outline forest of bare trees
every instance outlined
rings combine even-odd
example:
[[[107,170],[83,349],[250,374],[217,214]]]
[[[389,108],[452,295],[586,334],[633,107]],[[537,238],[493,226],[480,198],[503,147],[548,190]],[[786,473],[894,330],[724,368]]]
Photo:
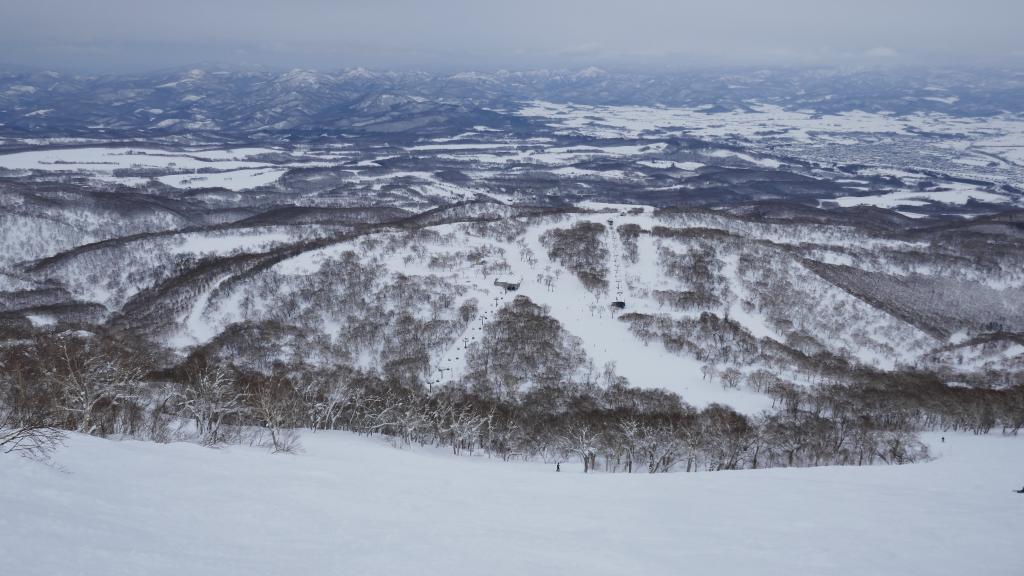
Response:
[[[608,249],[602,241],[605,231],[605,225],[594,222],[579,222],[570,228],[558,228],[548,231],[541,237],[541,241],[548,251],[551,259],[557,262],[576,275],[587,289],[593,291],[604,291],[608,285]]]
[[[40,456],[59,446],[64,429],[99,436],[142,438],[158,441],[189,440],[211,445],[254,442],[279,452],[301,450],[296,429],[340,429],[389,437],[396,443],[446,446],[456,453],[483,453],[499,459],[577,460],[587,471],[632,472],[698,471],[788,466],[898,464],[927,458],[927,449],[915,436],[921,430],[958,430],[1016,434],[1024,424],[1024,387],[995,390],[948,387],[927,374],[865,372],[842,384],[826,376],[813,386],[798,386],[765,371],[733,376],[731,383],[770,395],[776,409],[750,417],[717,403],[698,410],[670,392],[633,388],[609,366],[597,371],[553,318],[526,298],[519,298],[499,316],[484,340],[470,352],[468,383],[429,389],[413,375],[361,370],[343,364],[330,368],[272,362],[266,372],[240,366],[200,351],[167,368],[160,351],[108,337],[47,336],[4,349],[1,358],[0,403],[4,408],[0,449]],[[526,377],[535,385],[522,389],[514,383]],[[537,338],[522,338],[525,330]]]

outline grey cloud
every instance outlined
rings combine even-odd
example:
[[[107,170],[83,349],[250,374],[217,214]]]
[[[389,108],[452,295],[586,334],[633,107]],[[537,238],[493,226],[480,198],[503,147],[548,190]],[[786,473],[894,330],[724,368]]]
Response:
[[[0,58],[10,64],[100,70],[147,69],[204,61],[267,66],[332,68],[361,65],[389,68],[483,68],[579,65],[665,66],[703,64],[826,63],[862,60],[943,63],[996,63],[1014,60],[1024,47],[1016,27],[1024,18],[1024,3],[1019,0],[815,0],[723,0],[707,2],[656,0],[525,0],[496,2],[481,0],[379,0],[358,2],[315,0],[176,0],[0,0]]]

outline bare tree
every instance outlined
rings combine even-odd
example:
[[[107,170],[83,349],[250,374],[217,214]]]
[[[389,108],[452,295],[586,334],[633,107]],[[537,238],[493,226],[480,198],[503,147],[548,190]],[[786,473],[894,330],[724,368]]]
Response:
[[[233,422],[237,424],[246,407],[245,402],[246,394],[236,389],[234,379],[223,366],[202,366],[189,369],[186,384],[178,405],[179,410],[191,418],[195,422],[197,434],[203,444],[211,446],[223,443],[227,440],[225,425]]]
[[[585,474],[596,466],[596,459],[601,433],[587,424],[574,424],[568,426],[565,432],[560,439],[560,444],[565,451],[579,456],[583,462]]]
[[[17,423],[10,410],[0,411],[0,453],[7,454],[15,453],[30,459],[40,461],[49,461],[53,452],[64,444],[65,433],[57,428],[40,423]]]
[[[275,376],[257,383],[252,397],[255,413],[261,425],[270,432],[271,442],[271,448],[274,453],[293,453],[300,450],[299,438],[297,432],[288,426],[291,409],[291,396],[288,392],[287,383],[281,378]]]
[[[94,350],[70,341],[61,341],[56,345],[56,358],[51,358],[44,369],[44,377],[55,384],[61,395],[60,409],[67,426],[86,434],[104,435],[117,432],[134,432],[134,426],[130,423],[119,427],[118,418],[132,412],[128,409],[138,404],[144,373],[138,365],[102,350]]]
[[[627,473],[632,473],[637,456],[640,449],[641,437],[641,425],[634,417],[620,422],[616,428],[616,434],[619,439],[619,447],[625,458],[625,469]]]

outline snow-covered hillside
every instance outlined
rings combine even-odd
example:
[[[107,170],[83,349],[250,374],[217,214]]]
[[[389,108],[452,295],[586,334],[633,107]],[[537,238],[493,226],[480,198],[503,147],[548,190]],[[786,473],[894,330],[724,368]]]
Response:
[[[382,440],[343,433],[304,433],[305,454],[275,457],[260,449],[237,446],[214,451],[194,445],[105,440],[76,435],[56,457],[63,471],[19,458],[0,456],[0,573],[23,576],[220,574],[224,575],[331,574],[389,575],[554,574],[878,575],[1018,576],[1024,566],[1024,549],[1019,544],[1024,496],[1010,491],[1024,483],[1024,439],[965,435],[928,436],[937,459],[928,463],[889,467],[834,467],[659,475],[581,474],[577,464],[564,464],[557,474],[552,463],[509,463],[424,449],[394,449]]]
[[[493,323],[493,315],[521,296],[542,307],[570,334],[577,337],[596,371],[608,364],[637,387],[670,389],[698,408],[719,401],[750,415],[775,404],[771,398],[719,378],[727,371],[746,379],[762,368],[801,384],[814,383],[816,368],[803,360],[770,359],[774,348],[785,345],[807,357],[825,351],[883,371],[946,358],[931,353],[950,342],[909,318],[864,301],[854,286],[836,285],[815,263],[856,263],[870,270],[893,271],[884,253],[905,267],[927,245],[917,242],[890,240],[847,227],[765,225],[708,213],[654,214],[650,208],[587,203],[585,208],[605,210],[491,223],[444,223],[412,233],[387,229],[295,253],[254,274],[237,274],[233,268],[223,268],[189,299],[175,304],[176,319],[163,330],[178,349],[207,344],[239,323],[287,322],[320,339],[303,345],[302,359],[315,364],[340,354],[364,369],[383,369],[394,356],[387,345],[351,328],[373,322],[396,326],[399,314],[423,324],[441,320],[453,322],[438,342],[426,345],[418,374],[434,385],[458,384],[464,378],[466,358]],[[580,227],[593,230],[594,274],[604,275],[603,284],[588,285],[579,277],[576,261],[554,258],[549,235],[574,233]],[[948,274],[997,286],[992,314],[1015,323],[1020,313],[1002,301],[1020,291],[1001,287],[999,282],[1019,283],[1019,272],[986,270],[981,276],[963,265]],[[515,293],[493,284],[501,276],[519,282]],[[271,357],[287,362],[294,351],[284,346]],[[255,234],[246,240],[254,247],[263,237]],[[610,306],[621,299],[624,310]],[[108,308],[121,304],[104,299]]]

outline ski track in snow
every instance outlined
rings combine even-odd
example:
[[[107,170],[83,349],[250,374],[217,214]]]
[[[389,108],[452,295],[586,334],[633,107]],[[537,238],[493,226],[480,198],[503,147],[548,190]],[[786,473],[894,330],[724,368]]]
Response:
[[[430,374],[431,383],[442,386],[459,381],[465,374],[467,346],[475,341],[483,333],[485,325],[494,319],[495,314],[512,300],[515,294],[499,287],[481,288],[479,284],[474,284],[474,293],[470,297],[477,297],[479,309],[475,318],[468,323],[467,327],[438,358],[435,364],[437,374]]]
[[[582,339],[586,351],[599,370],[605,362],[614,362],[617,374],[627,378],[632,385],[647,388],[662,388],[680,394],[685,401],[699,407],[714,403],[724,403],[741,412],[754,413],[771,407],[771,400],[766,396],[744,390],[726,390],[717,382],[705,379],[701,370],[702,364],[694,358],[669,352],[658,342],[646,345],[631,333],[627,324],[618,320],[618,315],[610,306],[615,294],[614,276],[608,293],[597,295],[588,292],[574,275],[563,269],[550,290],[537,282],[537,274],[550,265],[553,270],[561,269],[560,265],[551,262],[539,238],[549,227],[530,227],[526,235],[526,244],[538,260],[537,266],[531,267],[522,259],[517,246],[506,244],[507,262],[512,268],[512,275],[523,279],[518,293],[528,297],[534,302],[548,307],[550,315],[559,321],[566,330]],[[557,225],[568,228],[580,220],[603,223],[611,217],[616,224],[635,223],[649,230],[654,222],[649,215],[623,216],[616,213],[580,215]],[[654,279],[658,274],[656,255],[640,253],[639,265],[623,265],[624,274]],[[657,304],[631,296],[623,282],[624,298],[629,312],[658,313]],[[610,273],[615,273],[610,263]]]
[[[167,341],[171,347],[184,347],[201,344],[209,341],[219,333],[217,327],[209,322],[204,316],[207,310],[210,298],[216,289],[232,275],[226,274],[217,280],[197,298],[179,323],[183,327]]]

